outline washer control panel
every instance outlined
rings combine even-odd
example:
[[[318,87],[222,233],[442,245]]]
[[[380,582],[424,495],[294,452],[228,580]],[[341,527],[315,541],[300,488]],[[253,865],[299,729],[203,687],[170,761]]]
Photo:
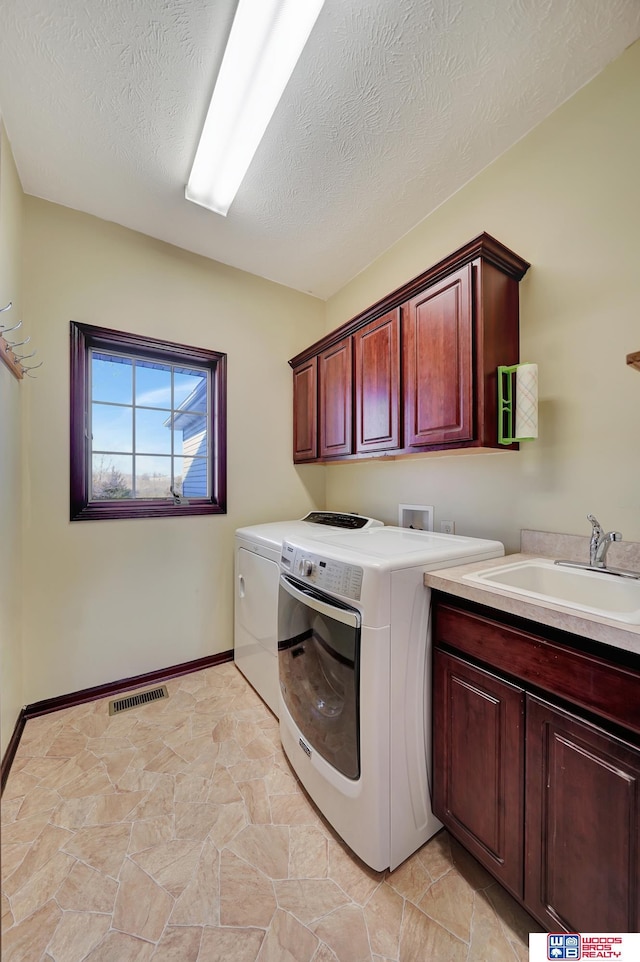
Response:
[[[356,600],[360,600],[363,576],[363,569],[358,566],[329,559],[284,541],[282,546],[281,569],[293,577],[310,584],[329,593]]]

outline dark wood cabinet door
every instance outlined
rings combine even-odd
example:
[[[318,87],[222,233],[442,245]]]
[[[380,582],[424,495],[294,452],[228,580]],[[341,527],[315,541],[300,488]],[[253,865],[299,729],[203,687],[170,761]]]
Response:
[[[636,932],[640,923],[640,752],[629,744],[584,721],[531,695],[527,697],[526,877],[524,898],[531,911],[553,931],[596,932]]]
[[[466,265],[444,279],[432,285],[403,306],[405,433],[404,443],[407,448],[473,440],[473,355],[472,266]]]
[[[315,357],[293,370],[293,458],[295,463],[308,461],[316,459],[318,455],[317,446],[317,362]]]
[[[397,448],[401,445],[399,407],[400,377],[400,310],[395,309],[357,331],[354,336],[355,432],[355,450],[359,453]]]
[[[516,686],[444,652],[436,650],[434,656],[433,728],[434,780],[434,812],[457,839],[515,895],[522,899],[523,883],[524,817],[523,810],[524,760],[524,692]]]
[[[319,452],[321,457],[333,457],[351,454],[353,449],[352,438],[352,338],[348,337],[321,353],[318,358],[318,372],[320,391],[319,429],[320,433]]]

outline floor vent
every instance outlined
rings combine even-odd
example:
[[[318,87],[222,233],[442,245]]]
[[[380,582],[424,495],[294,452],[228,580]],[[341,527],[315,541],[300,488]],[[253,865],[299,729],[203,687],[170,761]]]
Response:
[[[143,692],[109,701],[109,715],[115,715],[120,713],[161,699],[168,698],[167,688],[165,685]]]

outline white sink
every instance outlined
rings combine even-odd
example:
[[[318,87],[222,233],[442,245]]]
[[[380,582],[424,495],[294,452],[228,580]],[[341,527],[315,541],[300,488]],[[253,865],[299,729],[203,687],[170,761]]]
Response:
[[[600,572],[559,566],[546,559],[530,559],[503,565],[472,574],[464,575],[463,580],[512,592],[535,599],[539,599],[629,624],[640,624],[640,580],[627,579]]]

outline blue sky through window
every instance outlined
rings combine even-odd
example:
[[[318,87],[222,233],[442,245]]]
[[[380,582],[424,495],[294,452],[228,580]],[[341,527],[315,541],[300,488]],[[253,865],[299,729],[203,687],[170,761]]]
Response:
[[[194,478],[201,473],[198,465],[206,464],[207,390],[198,390],[207,384],[207,372],[100,352],[93,352],[91,360],[91,422],[93,497],[100,499],[129,497],[169,497],[172,484],[180,491],[183,483],[190,471]],[[207,491],[198,484],[197,496],[207,497]],[[205,443],[193,443],[196,433]]]

